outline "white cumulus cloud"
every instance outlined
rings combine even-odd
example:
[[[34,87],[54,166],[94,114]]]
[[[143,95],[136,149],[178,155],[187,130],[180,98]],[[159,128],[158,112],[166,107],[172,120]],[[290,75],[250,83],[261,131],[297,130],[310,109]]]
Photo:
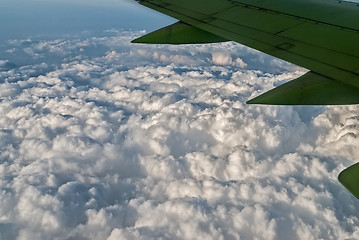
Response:
[[[140,33],[112,30],[99,37],[93,36],[82,39],[48,41],[20,40],[9,42],[8,50],[14,48],[30,57],[28,65],[4,69],[0,74],[0,239],[351,239],[359,238],[359,215],[357,211],[359,202],[337,182],[338,173],[358,159],[357,142],[359,109],[355,106],[333,107],[309,107],[253,106],[243,103],[250,97],[303,74],[304,70],[233,43],[225,43],[212,45],[166,46],[133,45],[128,42]],[[256,68],[256,61],[262,66]],[[8,63],[4,59],[1,66]]]

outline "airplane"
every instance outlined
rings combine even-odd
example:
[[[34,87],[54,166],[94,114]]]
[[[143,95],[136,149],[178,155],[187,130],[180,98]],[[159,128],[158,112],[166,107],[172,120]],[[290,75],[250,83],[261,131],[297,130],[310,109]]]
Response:
[[[296,79],[275,88],[247,102],[249,104],[294,105],[346,105],[359,103],[359,3],[339,0],[139,0],[140,4],[179,20],[180,21],[132,41],[134,43],[159,44],[198,44],[234,41],[305,68],[310,71]],[[342,185],[348,189],[359,200],[359,162],[341,172],[338,178]]]

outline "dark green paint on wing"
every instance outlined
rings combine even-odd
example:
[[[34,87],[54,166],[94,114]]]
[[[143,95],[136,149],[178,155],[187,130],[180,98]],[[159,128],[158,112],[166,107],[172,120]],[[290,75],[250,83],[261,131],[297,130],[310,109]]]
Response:
[[[338,179],[343,186],[352,193],[355,197],[359,199],[359,163],[357,163],[349,167],[343,171],[339,174]]]
[[[198,44],[211,43],[224,42],[229,40],[224,38],[200,29],[182,22],[178,22],[176,23],[158,30],[141,37],[132,41],[132,43],[160,44]]]
[[[359,104],[359,89],[340,82],[312,72],[309,72],[304,75],[267,92],[247,102],[249,104],[258,104],[281,105],[338,105]]]

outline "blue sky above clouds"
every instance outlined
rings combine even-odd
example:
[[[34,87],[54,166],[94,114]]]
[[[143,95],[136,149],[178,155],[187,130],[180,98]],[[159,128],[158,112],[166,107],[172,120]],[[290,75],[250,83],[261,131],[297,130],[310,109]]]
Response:
[[[359,202],[337,182],[337,173],[358,160],[358,110],[357,106],[310,107],[249,106],[244,101],[279,84],[300,76],[305,70],[232,42],[208,45],[168,46],[130,44],[131,40],[154,28],[169,24],[173,20],[143,9],[135,4],[118,1],[94,1],[89,4],[54,1],[45,6],[43,1],[32,1],[16,7],[14,3],[3,1],[1,5],[16,10],[19,17],[28,19],[29,32],[17,33],[8,24],[9,38],[3,37],[0,59],[0,239],[262,239],[359,239]],[[95,26],[89,22],[76,22],[77,34],[66,30],[70,19],[56,18],[66,8],[88,15],[74,17],[76,21],[108,15],[105,22]],[[36,29],[39,20],[50,15],[55,16],[43,29]],[[24,6],[32,5],[32,9],[48,11],[41,16],[31,15]],[[115,16],[115,11],[122,13],[125,5],[130,14]],[[52,15],[49,6],[63,6]],[[55,23],[64,32],[49,28]],[[127,24],[134,18],[137,22],[134,27]]]
[[[66,35],[70,37],[74,35],[79,36],[83,31],[96,30],[100,31],[111,28],[118,28],[133,29],[137,30],[141,29],[153,30],[163,24],[170,23],[171,19],[163,15],[157,14],[152,10],[143,7],[139,7],[135,1],[125,0],[109,0],[99,1],[95,0],[89,1],[59,1],[55,0],[51,1],[39,0],[4,0],[0,2],[0,18],[1,22],[0,27],[1,33],[0,40],[6,40],[13,37],[25,37],[30,36],[55,37],[61,35]]]

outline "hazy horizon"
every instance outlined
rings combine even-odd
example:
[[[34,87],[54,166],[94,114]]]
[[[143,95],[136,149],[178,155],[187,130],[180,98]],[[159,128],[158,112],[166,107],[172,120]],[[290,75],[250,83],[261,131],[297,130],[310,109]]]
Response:
[[[203,45],[188,45],[182,46],[131,44],[132,39],[176,21],[132,2],[109,0],[75,1],[5,0],[0,2],[0,122],[0,240],[55,239],[115,240],[122,239],[359,239],[359,202],[336,180],[339,172],[358,161],[359,106],[274,106],[246,105],[246,101],[276,86],[301,76],[307,70],[233,42]]]

